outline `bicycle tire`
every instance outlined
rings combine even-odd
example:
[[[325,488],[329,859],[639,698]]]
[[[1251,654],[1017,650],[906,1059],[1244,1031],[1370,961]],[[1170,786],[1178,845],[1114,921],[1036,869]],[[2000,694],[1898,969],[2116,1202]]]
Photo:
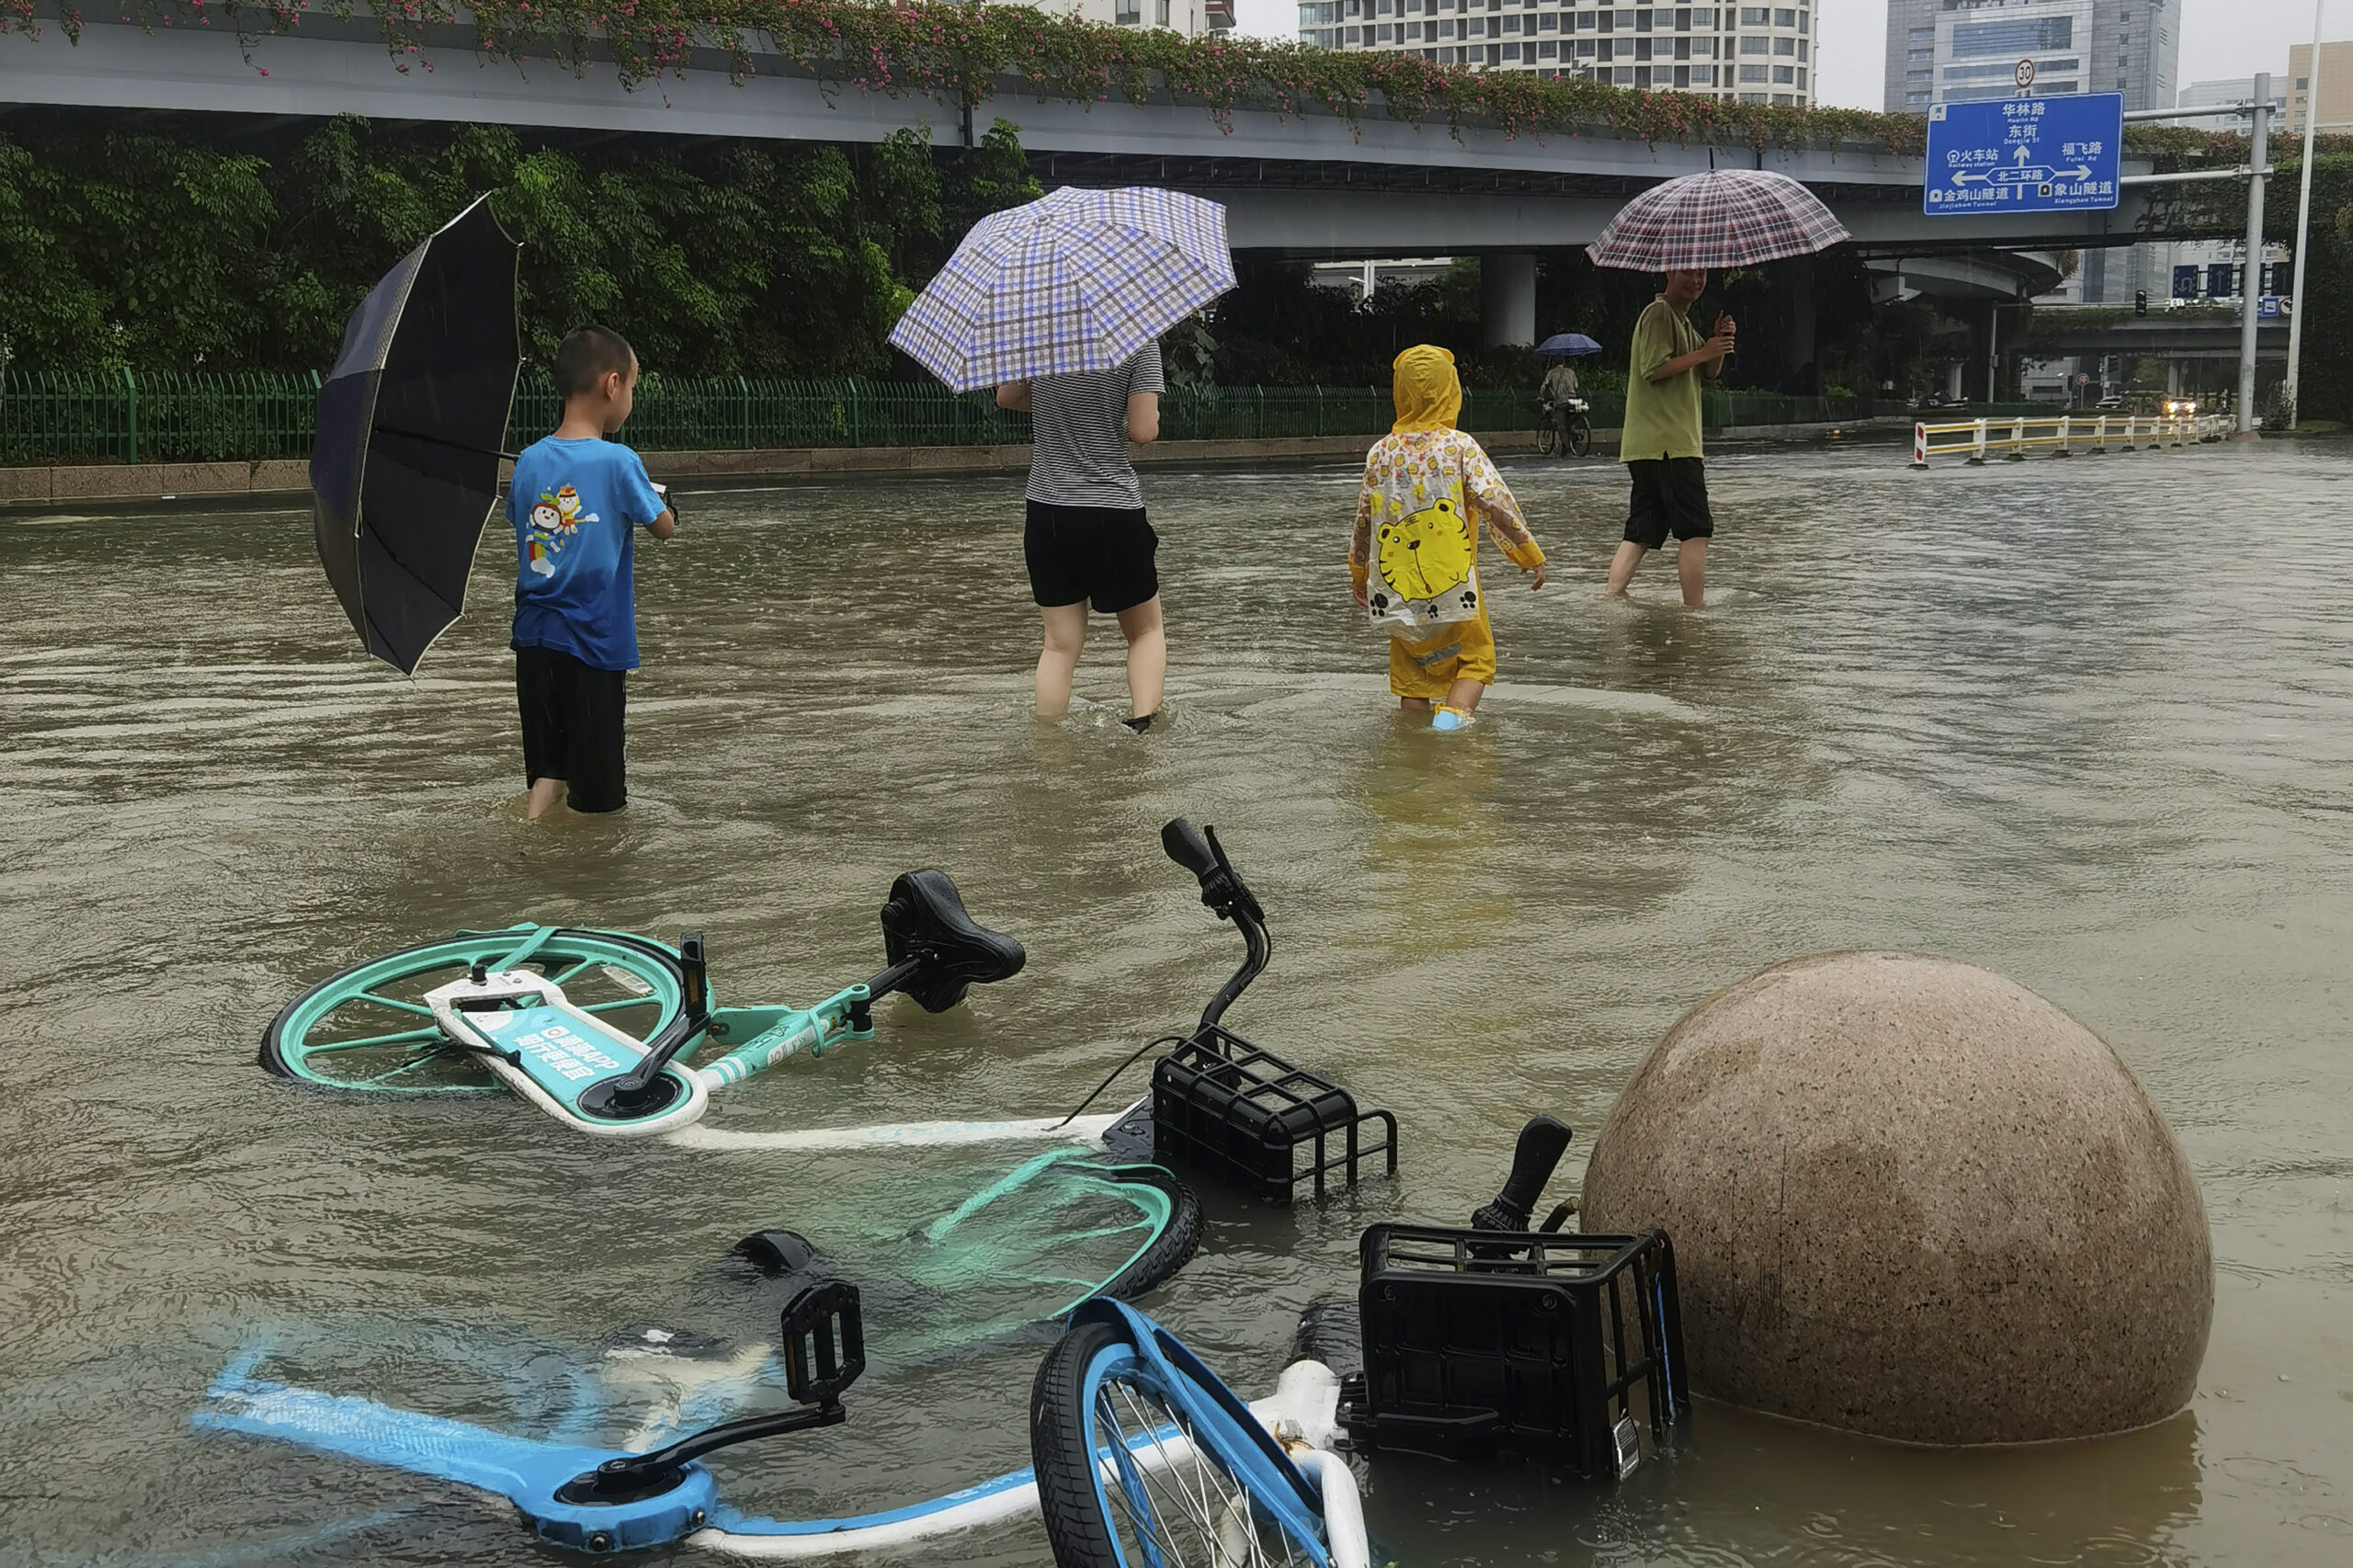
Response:
[[[345,969],[308,987],[282,1007],[263,1031],[257,1054],[258,1064],[273,1075],[317,1086],[347,1091],[419,1095],[501,1093],[495,1082],[389,1086],[380,1082],[341,1082],[308,1069],[307,1031],[347,1002],[366,995],[370,985],[384,985],[439,969],[460,970],[472,959],[518,939],[522,932],[493,932],[457,936],[413,945]],[[564,959],[593,964],[602,956],[626,960],[621,966],[644,982],[650,970],[655,993],[645,1001],[658,1015],[645,1033],[648,1038],[675,1017],[684,993],[684,971],[675,952],[658,943],[631,934],[580,928],[557,928],[531,960],[551,966]],[[577,949],[591,945],[607,952],[581,953]],[[381,975],[358,985],[359,976]],[[322,998],[337,997],[323,1006]]]
[[[1158,1388],[1158,1376],[1123,1325],[1093,1319],[1075,1325],[1047,1353],[1033,1386],[1030,1414],[1031,1452],[1041,1516],[1058,1568],[1143,1568],[1154,1562],[1320,1564],[1329,1560],[1321,1541],[1302,1541],[1280,1523],[1281,1516],[1258,1506],[1247,1483],[1238,1477],[1220,1445],[1254,1442],[1290,1466],[1245,1408],[1239,1417],[1249,1432],[1205,1432]],[[1150,1543],[1182,1534],[1204,1542],[1204,1551],[1163,1552]],[[1118,1502],[1103,1484],[1104,1465],[1119,1467]],[[1174,1472],[1187,1467],[1175,1483],[1154,1487],[1149,1477]],[[1224,1403],[1240,1403],[1220,1385]]]
[[[1588,419],[1583,415],[1572,415],[1567,431],[1567,442],[1570,452],[1578,459],[1589,455],[1592,442],[1592,429]]]
[[[1100,1173],[1108,1180],[1153,1187],[1168,1196],[1172,1210],[1169,1223],[1143,1252],[1098,1289],[1096,1294],[1130,1301],[1165,1283],[1188,1263],[1198,1249],[1203,1222],[1200,1202],[1191,1189],[1172,1173],[1155,1165],[1108,1166]]]
[[[1557,455],[1561,446],[1560,434],[1555,421],[1548,415],[1540,426],[1538,434],[1537,445],[1540,455],[1548,457]]]

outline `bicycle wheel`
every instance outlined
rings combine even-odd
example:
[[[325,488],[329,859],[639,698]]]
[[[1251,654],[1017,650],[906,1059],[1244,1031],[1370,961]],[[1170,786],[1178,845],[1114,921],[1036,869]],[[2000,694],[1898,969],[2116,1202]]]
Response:
[[[1558,454],[1561,443],[1559,427],[1553,417],[1548,415],[1540,426],[1537,444],[1540,454],[1547,457]]]
[[[1573,455],[1579,458],[1586,457],[1591,450],[1592,432],[1588,419],[1583,415],[1571,415],[1566,435],[1569,448]]]
[[[676,953],[663,945],[623,933],[557,928],[518,957],[538,933],[529,926],[496,932],[470,933],[396,951],[322,981],[284,1006],[263,1033],[259,1064],[278,1076],[346,1090],[429,1094],[494,1092],[499,1086],[474,1055],[448,1040],[423,999],[424,994],[460,977],[477,961],[495,967],[536,970],[563,987],[569,999],[641,1039],[649,1038],[675,1017],[681,1006],[685,981]]]
[[[1149,1165],[1110,1166],[1097,1173],[1105,1181],[1155,1191],[1165,1199],[1169,1211],[1167,1220],[1155,1236],[1120,1272],[1097,1289],[1097,1294],[1119,1300],[1134,1300],[1172,1278],[1190,1259],[1197,1249],[1203,1218],[1198,1199],[1184,1183],[1164,1168]]]
[[[1061,1339],[1040,1365],[1031,1403],[1031,1448],[1042,1517],[1059,1568],[1255,1568],[1273,1564],[1328,1565],[1332,1560],[1321,1536],[1321,1500],[1236,1398],[1212,1377],[1186,1390],[1172,1386],[1172,1363],[1144,1355],[1125,1326],[1098,1319],[1080,1323]]]

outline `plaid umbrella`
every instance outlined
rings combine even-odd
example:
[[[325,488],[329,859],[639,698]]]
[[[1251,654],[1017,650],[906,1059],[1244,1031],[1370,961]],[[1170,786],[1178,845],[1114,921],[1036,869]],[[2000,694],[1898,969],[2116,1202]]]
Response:
[[[889,339],[959,392],[1046,374],[1105,369],[1125,362],[1173,324],[1236,286],[1221,203],[1150,187],[1093,191],[1064,187],[1036,201],[988,216],[973,226],[947,265],[914,301]]]
[[[1597,266],[1644,271],[1733,267],[1819,252],[1851,237],[1807,187],[1785,176],[1760,170],[1717,170],[1671,179],[1635,198],[1616,215],[1586,252]]]

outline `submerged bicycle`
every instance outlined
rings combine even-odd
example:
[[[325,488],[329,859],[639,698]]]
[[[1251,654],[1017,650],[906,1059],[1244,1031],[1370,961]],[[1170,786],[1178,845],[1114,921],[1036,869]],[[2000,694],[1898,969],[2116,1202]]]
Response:
[[[803,1052],[817,1058],[837,1043],[873,1039],[872,1005],[895,991],[937,1014],[958,1005],[971,988],[1018,973],[1027,958],[1020,942],[974,923],[946,873],[927,869],[900,875],[881,911],[886,967],[810,1007],[714,1005],[702,937],[689,932],[676,948],[628,933],[533,925],[465,933],[394,952],[324,980],[286,1005],[264,1031],[259,1062],[275,1074],[324,1087],[380,1094],[436,1095],[483,1093],[503,1085],[570,1127],[601,1136],[640,1136],[678,1131],[701,1118],[712,1095]]]
[[[1124,1539],[1154,1541],[1145,1555],[1093,1557],[1103,1563],[1272,1562],[1367,1568],[1370,1561],[1354,1474],[1327,1447],[1336,1429],[1339,1379],[1315,1361],[1294,1362],[1268,1398],[1247,1405],[1172,1335],[1137,1310],[1104,1297],[1084,1301],[1040,1369],[1031,1429],[1036,1465],[908,1506],[849,1517],[780,1521],[727,1507],[703,1459],[725,1448],[839,1424],[847,1417],[842,1396],[866,1369],[867,1349],[858,1288],[842,1279],[812,1279],[795,1293],[779,1321],[790,1411],[734,1418],[643,1452],[529,1437],[258,1378],[250,1356],[225,1368],[190,1423],[196,1429],[267,1438],[467,1485],[510,1501],[540,1538],[595,1554],[679,1541],[749,1558],[800,1559],[900,1547],[1041,1513],[1056,1543],[1081,1541],[1103,1486],[1125,1500]],[[1161,1551],[1162,1544],[1204,1542],[1207,1549]]]
[[[1214,836],[1179,817],[1163,827],[1163,851],[1198,881],[1204,905],[1243,936],[1246,956],[1187,1034],[1160,1037],[1135,1051],[1070,1115],[994,1120],[902,1121],[864,1127],[738,1130],[698,1125],[713,1095],[801,1053],[817,1059],[838,1043],[874,1038],[873,1004],[896,991],[935,1014],[957,1006],[971,989],[1019,972],[1027,960],[1020,942],[974,923],[948,875],[929,869],[900,875],[881,912],[887,967],[813,1006],[718,1006],[712,996],[703,938],[690,932],[675,948],[627,932],[530,925],[468,933],[400,950],[323,980],[285,1006],[264,1031],[259,1062],[274,1074],[317,1086],[379,1096],[429,1096],[511,1091],[571,1128],[605,1138],[666,1134],[674,1142],[717,1152],[803,1152],[1017,1142],[1074,1143],[1123,1159],[1154,1158],[1287,1202],[1299,1186],[1354,1181],[1370,1160],[1396,1172],[1396,1121],[1387,1110],[1362,1110],[1340,1086],[1273,1056],[1222,1027],[1220,1017],[1264,968],[1270,949],[1262,911]],[[1165,1046],[1151,1094],[1106,1114],[1086,1110],[1130,1065]]]

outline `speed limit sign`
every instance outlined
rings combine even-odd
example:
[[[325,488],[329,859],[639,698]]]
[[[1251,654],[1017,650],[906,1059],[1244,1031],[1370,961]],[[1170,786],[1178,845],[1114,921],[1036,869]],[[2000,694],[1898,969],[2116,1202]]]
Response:
[[[2015,78],[2018,88],[2022,92],[2029,88],[2036,76],[2036,67],[2033,60],[2029,58],[2019,60],[2015,71]]]

